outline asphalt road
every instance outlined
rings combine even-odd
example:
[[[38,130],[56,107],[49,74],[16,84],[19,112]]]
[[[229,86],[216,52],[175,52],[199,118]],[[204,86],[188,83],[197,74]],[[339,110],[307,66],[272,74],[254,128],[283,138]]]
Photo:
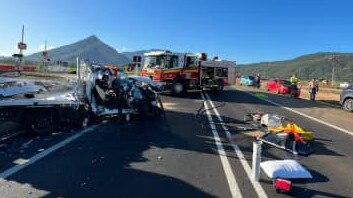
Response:
[[[167,95],[162,97],[166,111],[166,116],[159,119],[139,120],[128,122],[119,121],[99,125],[76,139],[32,164],[5,178],[0,180],[0,197],[189,197],[258,197],[262,189],[267,197],[353,197],[353,152],[351,148],[353,136],[346,134],[264,101],[240,91],[227,90],[218,95],[209,93],[212,103],[218,108],[208,111],[212,117],[197,113],[203,102],[200,92],[189,93],[187,97],[172,97]],[[235,134],[232,125],[242,125],[244,114],[258,110],[276,113],[287,116],[306,128],[315,132],[316,141],[314,154],[306,157],[295,156],[289,153],[264,145],[262,161],[277,159],[296,159],[308,169],[314,177],[312,180],[296,181],[291,195],[277,194],[273,189],[271,181],[262,173],[259,185],[250,181],[247,166],[251,165],[252,146],[253,136]],[[79,132],[65,133],[36,138],[24,136],[5,142],[14,154],[8,156],[9,149],[1,151],[0,171],[4,171],[14,166],[16,159],[28,159],[32,156],[40,153],[39,148],[47,150],[53,145]],[[210,126],[209,118],[216,122],[221,122],[216,115],[217,111],[225,122],[229,123],[230,139],[220,125]],[[34,138],[29,147],[24,149],[23,144]],[[206,105],[210,107],[211,103],[207,100]]]

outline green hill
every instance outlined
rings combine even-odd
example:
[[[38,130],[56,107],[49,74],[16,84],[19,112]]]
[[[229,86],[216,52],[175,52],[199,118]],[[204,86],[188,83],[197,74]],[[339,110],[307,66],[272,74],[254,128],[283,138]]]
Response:
[[[335,81],[353,81],[353,53],[337,53],[321,52],[319,53],[311,54],[302,56],[291,60],[270,62],[263,62],[259,63],[238,65],[238,71],[243,75],[247,75],[259,73],[264,77],[270,78],[271,77],[289,78],[293,73],[297,73],[300,79],[310,79],[314,77],[321,79],[326,79],[331,80],[332,72],[332,66],[334,62],[335,68]],[[336,57],[335,60],[332,60],[333,53]]]

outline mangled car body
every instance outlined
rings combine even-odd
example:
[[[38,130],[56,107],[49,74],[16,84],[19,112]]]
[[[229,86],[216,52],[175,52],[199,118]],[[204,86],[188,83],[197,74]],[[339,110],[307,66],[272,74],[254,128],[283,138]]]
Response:
[[[15,78],[1,78],[0,85],[0,122],[15,122],[19,123],[29,131],[41,134],[51,132],[61,127],[66,127],[81,126],[84,119],[87,118],[94,119],[109,116],[126,116],[130,118],[130,115],[157,116],[161,111],[162,105],[157,92],[159,88],[157,84],[148,79],[142,77],[130,76],[116,76],[110,69],[103,66],[86,64],[84,71],[78,72],[77,81],[67,84],[62,84],[52,81],[45,82],[36,80],[26,80]]]

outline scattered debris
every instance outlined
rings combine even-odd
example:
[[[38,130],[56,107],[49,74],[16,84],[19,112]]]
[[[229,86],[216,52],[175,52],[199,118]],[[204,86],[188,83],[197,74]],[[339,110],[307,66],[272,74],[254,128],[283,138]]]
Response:
[[[84,118],[82,125],[82,127],[87,127],[89,119],[88,118]]]
[[[290,179],[312,179],[312,176],[309,171],[296,161],[294,160],[268,160],[270,161],[261,162],[260,165],[261,167],[269,178],[273,179],[277,178]]]
[[[14,160],[13,163],[20,165],[27,163],[29,160],[30,159],[17,158],[19,159]]]
[[[33,139],[32,139],[28,141],[23,144],[21,148],[27,149],[29,146],[33,141]]]
[[[0,151],[6,150],[5,149],[9,146],[6,144],[0,144]]]
[[[107,118],[106,120],[105,118],[103,121],[102,119],[102,124],[107,124],[108,122]]]
[[[63,132],[60,131],[58,132],[53,132],[52,135],[54,136],[59,135]]]
[[[292,187],[292,182],[290,180],[279,178],[278,178],[274,180],[273,184],[275,188],[277,193],[289,193],[291,191]]]

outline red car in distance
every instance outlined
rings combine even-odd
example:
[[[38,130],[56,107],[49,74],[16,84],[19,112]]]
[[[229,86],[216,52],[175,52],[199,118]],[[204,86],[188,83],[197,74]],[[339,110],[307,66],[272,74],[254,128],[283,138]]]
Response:
[[[300,90],[297,86],[293,92],[290,90],[292,89],[291,84],[289,80],[283,80],[276,78],[272,78],[274,79],[269,79],[267,83],[267,91],[276,92],[274,93],[281,94],[294,94],[291,96],[299,98],[298,97],[300,96]]]

